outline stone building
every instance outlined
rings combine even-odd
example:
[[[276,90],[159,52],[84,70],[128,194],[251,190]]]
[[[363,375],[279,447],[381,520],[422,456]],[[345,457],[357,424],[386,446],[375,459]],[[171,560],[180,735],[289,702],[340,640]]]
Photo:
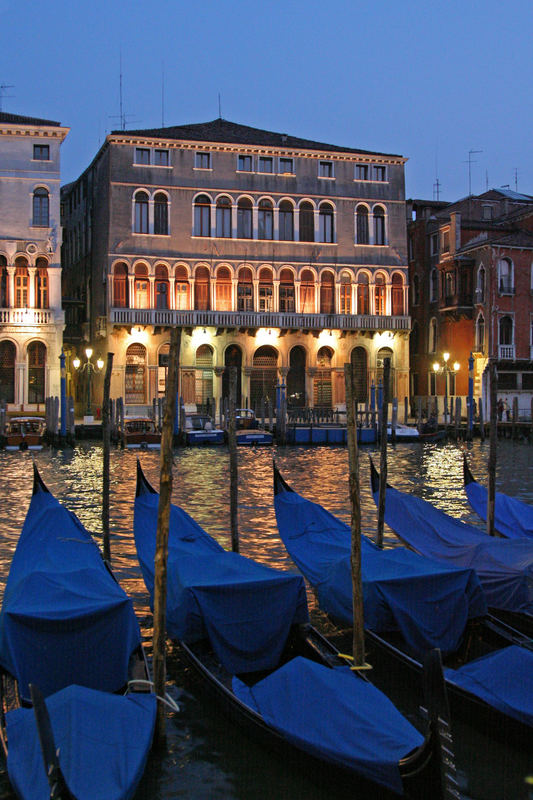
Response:
[[[505,189],[496,189],[452,203],[416,200],[408,202],[408,211],[415,217],[408,223],[412,329],[410,358],[413,396],[444,396],[446,391],[445,379],[448,379],[448,394],[466,396],[468,391],[468,361],[471,353],[473,358],[474,396],[486,396],[484,377],[489,357],[497,361],[499,393],[512,406],[513,398],[518,397],[520,413],[529,415],[533,393],[533,197]],[[433,370],[433,362],[442,363],[442,353],[450,352],[450,362],[458,361],[461,370],[455,375]]]
[[[60,357],[64,323],[61,298],[61,278],[60,255],[61,239],[60,216],[60,147],[69,130],[57,122],[0,112],[0,401],[6,403],[9,411],[43,411],[45,397],[60,395]]]
[[[141,410],[164,392],[171,326],[182,325],[180,392],[184,402],[202,408],[229,395],[228,364],[239,367],[238,405],[253,405],[260,397],[274,399],[277,380],[285,378],[290,406],[340,407],[344,402],[343,364],[351,360],[357,366],[359,399],[368,400],[372,382],[379,382],[385,356],[392,356],[392,390],[399,398],[408,394],[408,338],[406,225],[403,157],[318,143],[216,119],[212,122],[147,130],[112,132],[80,178],[61,190],[64,229],[62,257],[67,323],[65,338],[74,353],[85,341],[100,356],[109,350],[115,353],[111,395],[123,397],[129,414]]]

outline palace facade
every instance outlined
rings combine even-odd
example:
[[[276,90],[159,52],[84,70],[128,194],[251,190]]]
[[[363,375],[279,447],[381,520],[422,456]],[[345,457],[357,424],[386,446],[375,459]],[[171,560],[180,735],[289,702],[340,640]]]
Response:
[[[57,122],[0,112],[0,319],[0,400],[11,411],[32,411],[43,410],[46,397],[60,395],[60,360],[65,315],[62,310],[60,253],[61,241],[60,212],[60,147],[69,130]]]
[[[392,358],[392,394],[403,399],[409,388],[409,334],[404,157],[319,143],[217,119],[213,122],[145,130],[112,132],[80,179],[62,188],[63,240],[62,258],[66,317],[65,343],[72,355],[90,345],[97,356],[114,352],[111,396],[124,398],[127,413],[143,410],[164,393],[171,327],[183,327],[179,390],[184,402],[202,408],[229,395],[228,366],[239,367],[238,406],[253,406],[261,398],[275,399],[276,381],[285,379],[289,406],[340,407],[345,403],[343,365],[350,361],[357,367],[359,400],[368,401],[372,383],[379,383],[386,355]]]

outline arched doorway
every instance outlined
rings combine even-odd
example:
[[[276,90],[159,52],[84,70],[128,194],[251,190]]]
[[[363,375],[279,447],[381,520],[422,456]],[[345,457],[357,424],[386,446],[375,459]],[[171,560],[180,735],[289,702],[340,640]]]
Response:
[[[302,346],[298,345],[291,349],[289,358],[290,366],[286,381],[286,388],[287,406],[290,408],[306,406],[305,380],[306,362],[306,351]]]
[[[317,354],[317,368],[314,383],[314,406],[319,407],[332,408],[332,381],[331,374],[332,368],[333,350],[328,347],[321,347]]]
[[[28,347],[28,403],[33,404],[45,403],[45,378],[46,346],[41,342],[31,342]]]
[[[368,364],[367,353],[364,348],[359,346],[354,348],[351,353],[351,363],[355,371],[355,398],[356,402],[366,402],[368,399]]]
[[[265,345],[257,349],[254,355],[250,384],[250,401],[253,409],[264,399],[265,403],[268,400],[275,405],[276,397],[277,369],[277,362],[278,356],[276,351],[272,346]]]
[[[125,393],[125,404],[144,404],[146,401],[146,348],[141,343],[134,343],[129,346],[126,352]]]
[[[380,382],[383,384],[384,370],[384,360],[388,357],[390,360],[390,369],[389,392],[389,400],[392,401],[394,390],[394,380],[393,357],[393,351],[389,348],[381,348],[377,354],[377,364],[376,379],[378,386]]]
[[[237,367],[236,409],[242,407],[242,393],[241,389],[242,379],[242,352],[239,346],[232,344],[226,349],[224,359],[225,368],[222,379],[222,397],[229,400],[230,392],[230,367]]]
[[[15,370],[16,350],[15,346],[12,342],[4,340],[0,344],[0,401],[6,403],[15,403]]]
[[[195,401],[198,411],[209,413],[211,404],[213,397],[213,350],[208,344],[201,344],[196,352],[195,395]]]

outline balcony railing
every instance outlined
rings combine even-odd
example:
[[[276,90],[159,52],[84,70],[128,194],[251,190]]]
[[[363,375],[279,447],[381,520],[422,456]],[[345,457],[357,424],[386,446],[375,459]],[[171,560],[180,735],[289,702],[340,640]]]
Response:
[[[0,308],[0,324],[9,325],[9,324],[20,325],[47,325],[59,323],[64,321],[64,312],[50,309],[14,308]]]
[[[191,311],[154,309],[135,309],[111,308],[108,323],[122,325],[139,325],[230,328],[269,328],[322,330],[326,329],[349,330],[409,330],[411,326],[410,316],[355,315],[325,314],[304,314],[277,312],[232,312],[191,310]]]
[[[515,360],[515,345],[499,345],[499,350],[498,355],[500,360]]]

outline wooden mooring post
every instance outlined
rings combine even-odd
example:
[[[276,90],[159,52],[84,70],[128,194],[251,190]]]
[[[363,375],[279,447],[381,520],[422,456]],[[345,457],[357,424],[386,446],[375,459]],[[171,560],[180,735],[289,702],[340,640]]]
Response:
[[[110,547],[110,530],[109,519],[110,495],[110,386],[114,353],[108,351],[103,390],[102,421],[103,461],[103,479],[102,512],[103,550],[103,556],[105,561],[110,562],[111,558]]]
[[[497,377],[496,365],[494,359],[490,359],[489,365],[490,417],[488,476],[487,515],[487,533],[491,536],[495,535],[494,519],[495,505],[495,482],[497,450]]]
[[[230,522],[232,551],[238,553],[239,549],[238,512],[238,460],[236,436],[236,410],[237,378],[237,367],[233,366],[230,369],[230,387],[229,410],[227,425],[228,441],[230,465]]]
[[[387,476],[387,424],[389,393],[390,369],[390,358],[384,358],[383,396],[382,413],[380,427],[380,473],[377,528],[376,541],[377,546],[383,548],[384,515],[385,511],[385,496]]]

